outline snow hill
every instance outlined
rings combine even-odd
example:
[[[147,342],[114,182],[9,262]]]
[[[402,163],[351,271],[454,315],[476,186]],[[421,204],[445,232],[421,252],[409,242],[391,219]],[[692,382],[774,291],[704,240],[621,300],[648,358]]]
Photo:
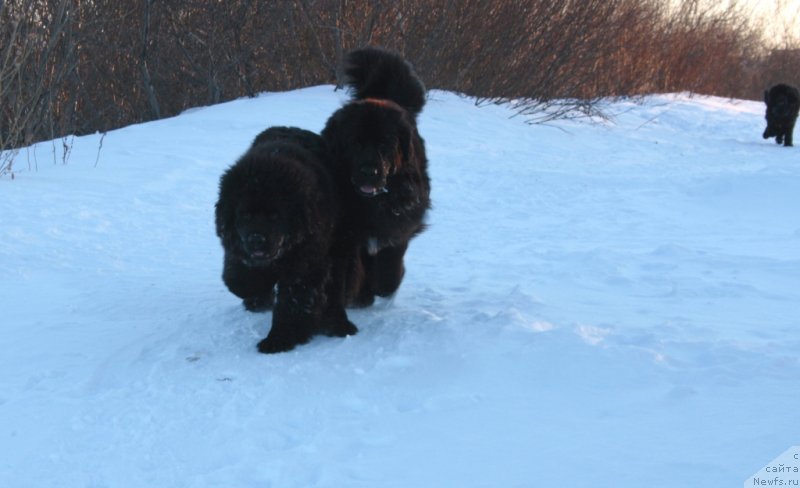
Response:
[[[294,125],[318,131],[346,94],[321,86],[192,110],[177,117],[108,132],[75,139],[66,165],[61,142],[39,144],[18,154],[16,178],[0,180],[0,487],[611,487],[736,487],[800,438],[800,150],[763,141],[763,104],[675,94],[606,104],[609,121],[562,121],[530,126],[503,106],[475,107],[473,100],[434,90],[419,122],[429,153],[434,205],[427,231],[411,243],[405,281],[395,298],[349,314],[361,332],[345,340],[321,337],[286,354],[258,354],[254,346],[268,331],[271,315],[247,313],[221,282],[222,249],[214,233],[213,214],[219,176],[267,125]]]

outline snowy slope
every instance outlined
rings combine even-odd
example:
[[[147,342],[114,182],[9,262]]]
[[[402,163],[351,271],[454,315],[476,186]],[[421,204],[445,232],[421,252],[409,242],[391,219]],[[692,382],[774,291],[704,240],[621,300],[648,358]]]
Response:
[[[3,334],[0,343],[0,487],[735,487],[800,438],[800,151],[762,140],[763,110],[759,103],[674,95],[607,104],[611,122],[564,121],[533,127],[500,106],[475,107],[471,100],[433,91],[419,123],[428,146],[434,201],[429,230],[411,243],[405,282],[394,299],[350,314],[361,333],[345,340],[320,337],[289,353],[268,356],[256,353],[255,344],[269,330],[270,314],[248,314],[220,281],[222,253],[212,225],[218,178],[263,127],[276,124],[319,130],[346,95],[322,86],[197,109],[174,118],[109,132],[75,139],[67,165],[46,143],[20,153],[15,181],[0,180],[0,302]]]

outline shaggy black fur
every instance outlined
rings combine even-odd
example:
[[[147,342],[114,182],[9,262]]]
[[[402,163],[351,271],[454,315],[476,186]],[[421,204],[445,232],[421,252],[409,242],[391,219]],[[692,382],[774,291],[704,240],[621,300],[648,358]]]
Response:
[[[325,161],[327,154],[324,140],[314,133],[297,128],[273,127],[259,134],[248,151],[222,175],[216,207],[216,230],[224,249],[223,280],[231,292],[243,299],[246,309],[253,311],[273,308],[272,327],[267,337],[258,344],[258,350],[265,353],[285,351],[308,341],[312,335],[319,333],[335,336],[344,336],[356,333],[357,329],[347,318],[341,299],[328,299],[331,277],[332,260],[330,254],[339,217],[339,196]]]
[[[424,230],[424,217],[430,206],[430,187],[424,143],[417,130],[416,118],[425,104],[425,89],[410,64],[396,54],[377,48],[364,48],[348,53],[344,65],[347,83],[353,96],[352,100],[333,114],[321,134],[328,144],[334,174],[341,188],[344,207],[344,219],[337,243],[338,254],[337,281],[344,290],[345,300],[349,305],[365,306],[371,304],[376,296],[390,296],[399,288],[405,271],[403,260],[410,240]]]
[[[767,126],[763,134],[763,138],[775,137],[778,144],[783,143],[786,147],[793,146],[793,131],[800,107],[800,94],[795,87],[784,84],[778,84],[765,91],[764,96],[764,100],[767,106],[766,113]]]

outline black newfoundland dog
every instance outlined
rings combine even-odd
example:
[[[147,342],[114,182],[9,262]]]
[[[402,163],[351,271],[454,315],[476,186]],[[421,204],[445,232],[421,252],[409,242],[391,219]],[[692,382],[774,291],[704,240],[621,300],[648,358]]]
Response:
[[[800,94],[796,88],[792,86],[784,84],[778,84],[765,91],[764,96],[764,100],[767,106],[766,113],[767,126],[763,134],[764,139],[775,137],[778,144],[782,143],[785,147],[793,146],[793,131],[800,107]]]
[[[416,118],[425,104],[425,88],[410,64],[396,54],[377,48],[364,48],[347,53],[344,68],[346,82],[352,93],[352,100],[334,113],[327,122],[322,134],[329,147],[333,173],[342,191],[344,214],[338,245],[340,261],[336,281],[343,289],[347,305],[367,306],[374,302],[375,296],[388,297],[398,289],[405,272],[403,260],[410,240],[424,230],[424,217],[430,206],[430,187],[424,143],[417,130]]]
[[[329,299],[332,264],[330,253],[339,219],[339,196],[326,164],[327,152],[324,140],[316,134],[298,128],[272,127],[259,134],[247,152],[221,176],[216,209],[216,230],[224,249],[223,280],[231,292],[243,299],[244,306],[251,311],[273,309],[272,326],[268,336],[258,344],[259,351],[266,353],[286,351],[309,340],[313,334],[340,336],[355,334],[358,330],[347,318],[341,298]]]

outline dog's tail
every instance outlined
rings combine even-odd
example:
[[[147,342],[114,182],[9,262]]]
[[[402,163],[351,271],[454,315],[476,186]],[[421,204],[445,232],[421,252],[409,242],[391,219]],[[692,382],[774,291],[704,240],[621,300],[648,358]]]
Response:
[[[354,99],[359,100],[371,98],[391,100],[410,112],[415,117],[420,113],[425,103],[426,92],[424,85],[415,72],[411,64],[398,55],[380,48],[368,47],[349,52],[346,56],[344,67],[345,83],[351,88]]]

